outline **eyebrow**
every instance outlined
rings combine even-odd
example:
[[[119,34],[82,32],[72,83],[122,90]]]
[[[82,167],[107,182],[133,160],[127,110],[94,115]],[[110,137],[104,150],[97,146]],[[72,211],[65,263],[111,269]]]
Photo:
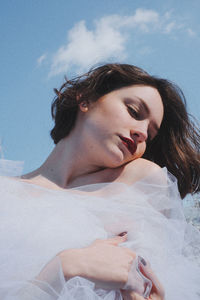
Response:
[[[128,100],[132,102],[134,102],[134,100],[138,100],[136,101],[140,103],[138,103],[140,107],[141,108],[148,114],[150,114],[150,112],[149,108],[142,98],[141,98],[137,96],[133,96],[133,98],[127,97],[126,100]],[[154,121],[153,124],[152,124],[157,134],[160,128]]]

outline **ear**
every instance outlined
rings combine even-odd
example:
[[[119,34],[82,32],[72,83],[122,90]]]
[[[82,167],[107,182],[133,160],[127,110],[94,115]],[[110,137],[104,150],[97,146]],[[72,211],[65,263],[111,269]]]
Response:
[[[76,99],[78,103],[79,107],[79,109],[83,112],[87,112],[88,110],[88,105],[86,101],[81,101],[82,94],[80,93],[81,94],[77,94]]]

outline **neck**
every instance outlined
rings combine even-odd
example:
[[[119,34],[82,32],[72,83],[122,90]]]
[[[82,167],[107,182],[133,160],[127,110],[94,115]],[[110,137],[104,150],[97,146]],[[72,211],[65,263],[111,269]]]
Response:
[[[30,173],[23,176],[24,179],[32,179],[37,177],[44,178],[62,188],[73,187],[75,181],[79,186],[82,183],[84,176],[98,172],[105,168],[96,165],[90,161],[88,156],[87,145],[81,140],[80,136],[72,135],[74,136],[64,138],[57,144],[44,163],[36,170]]]

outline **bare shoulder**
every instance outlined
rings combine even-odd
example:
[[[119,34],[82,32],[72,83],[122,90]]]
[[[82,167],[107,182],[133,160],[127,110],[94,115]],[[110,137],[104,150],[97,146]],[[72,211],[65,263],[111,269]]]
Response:
[[[127,170],[128,168],[132,169],[133,168],[144,168],[144,170],[153,171],[155,170],[156,171],[161,169],[161,167],[155,163],[149,160],[143,158],[139,158],[135,160],[134,160],[127,164],[126,165]]]
[[[131,184],[148,176],[152,174],[161,170],[161,167],[155,163],[145,159],[141,158],[140,158],[126,164],[126,165],[122,167],[123,169],[116,181],[123,182],[128,183],[126,184]]]

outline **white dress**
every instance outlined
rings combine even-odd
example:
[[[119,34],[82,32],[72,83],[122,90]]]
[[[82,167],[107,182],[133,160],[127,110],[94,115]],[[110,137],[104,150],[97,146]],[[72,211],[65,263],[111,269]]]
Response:
[[[4,176],[0,176],[0,200],[1,204],[0,215],[0,300],[63,300],[68,299],[73,300],[82,299],[101,300],[123,300],[120,291],[98,289],[93,282],[80,277],[75,277],[67,281],[63,275],[59,259],[55,255],[66,248],[77,248],[84,247],[90,244],[96,239],[103,239],[114,236],[124,231],[128,231],[128,240],[122,246],[128,247],[150,262],[153,270],[163,285],[166,293],[166,300],[195,300],[200,299],[200,233],[193,227],[186,223],[175,179],[165,168],[130,186],[122,183],[112,183],[94,184],[69,190],[51,190]],[[42,281],[35,278],[49,261],[51,262],[42,274]]]

